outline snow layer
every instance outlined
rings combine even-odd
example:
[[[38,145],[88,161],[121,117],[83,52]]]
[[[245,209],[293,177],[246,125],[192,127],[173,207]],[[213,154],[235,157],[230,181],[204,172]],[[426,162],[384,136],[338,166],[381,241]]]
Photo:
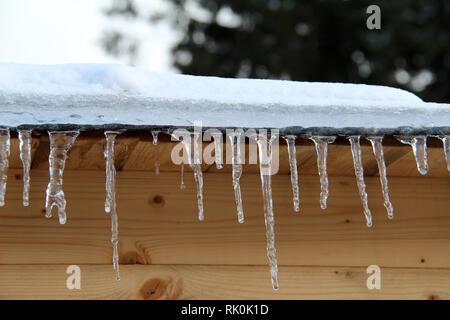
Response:
[[[413,94],[403,90],[382,86],[335,83],[320,83],[268,80],[231,79],[155,73],[133,67],[100,64],[36,65],[0,64],[0,126],[53,128],[58,127],[132,127],[191,127],[195,121],[202,121],[203,127],[281,128],[286,132],[303,133],[330,133],[343,134],[355,132],[378,133],[412,133],[417,132],[450,133],[450,104],[426,103]]]

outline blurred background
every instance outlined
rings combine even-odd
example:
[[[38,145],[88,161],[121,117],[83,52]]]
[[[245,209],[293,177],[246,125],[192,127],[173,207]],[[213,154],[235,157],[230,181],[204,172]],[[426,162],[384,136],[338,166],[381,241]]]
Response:
[[[139,66],[153,71],[229,77],[285,79],[304,81],[348,82],[386,85],[407,89],[427,101],[450,102],[450,0],[377,0],[373,1],[313,0],[306,1],[284,0],[80,0],[0,0],[0,61],[26,63],[63,63],[82,62],[105,63],[115,62]],[[366,27],[367,7],[374,4],[381,8],[381,30],[370,30]]]

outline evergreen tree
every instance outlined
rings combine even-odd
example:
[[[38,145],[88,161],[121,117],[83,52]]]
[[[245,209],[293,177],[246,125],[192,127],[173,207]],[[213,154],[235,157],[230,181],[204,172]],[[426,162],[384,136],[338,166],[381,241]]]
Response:
[[[288,79],[304,81],[347,82],[386,85],[403,88],[414,92],[426,101],[450,102],[449,78],[450,64],[450,0],[390,0],[366,1],[312,0],[308,1],[278,0],[169,0],[175,9],[170,14],[142,17],[134,0],[114,0],[106,13],[111,16],[115,15],[126,16],[131,19],[145,19],[152,23],[157,20],[165,19],[183,33],[183,37],[172,49],[175,67],[185,74],[257,78]],[[107,32],[103,40],[103,46],[107,52],[117,55],[124,54],[132,58],[138,54],[139,43],[127,38],[120,32]],[[377,4],[381,10],[381,30],[369,30],[365,24],[370,15],[365,11],[370,4]],[[204,12],[201,19],[191,14],[187,8],[194,3]]]

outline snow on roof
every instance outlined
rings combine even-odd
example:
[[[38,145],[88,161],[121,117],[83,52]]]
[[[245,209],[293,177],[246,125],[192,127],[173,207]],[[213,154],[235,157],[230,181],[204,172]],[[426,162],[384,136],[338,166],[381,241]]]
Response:
[[[391,87],[355,84],[302,82],[275,80],[233,79],[155,73],[137,68],[119,65],[95,64],[47,65],[27,65],[0,63],[0,126],[14,127],[23,126],[46,128],[71,126],[97,128],[119,126],[136,128],[155,127],[191,127],[195,121],[202,121],[203,127],[230,128],[234,127],[255,128],[281,128],[286,132],[323,134],[380,133],[403,133],[426,132],[433,134],[450,133],[450,104],[426,103],[412,93]]]

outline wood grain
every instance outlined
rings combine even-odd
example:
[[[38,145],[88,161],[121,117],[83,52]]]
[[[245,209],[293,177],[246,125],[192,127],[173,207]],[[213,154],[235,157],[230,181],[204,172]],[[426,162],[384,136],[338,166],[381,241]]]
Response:
[[[176,172],[180,170],[179,166],[174,164],[171,158],[172,149],[179,142],[161,141],[155,148],[149,136],[142,137],[119,135],[116,141],[116,168],[120,170],[135,171],[155,171],[155,149],[158,148],[158,156],[160,163],[160,171],[165,172]],[[105,141],[103,136],[98,133],[94,135],[81,134],[77,139],[69,152],[69,157],[66,163],[66,169],[104,170],[105,165],[103,154]],[[407,145],[386,145],[384,149],[386,163],[389,176],[408,176],[419,177],[411,147]],[[328,175],[343,175],[354,176],[354,171],[350,147],[348,144],[330,144],[328,155]],[[299,174],[317,175],[316,151],[314,146],[310,144],[296,145]],[[439,177],[448,176],[443,150],[438,143],[431,143],[432,147],[428,147],[428,154],[429,170],[428,177]],[[47,135],[33,138],[33,149],[37,151],[32,164],[32,169],[48,169],[49,142]],[[365,172],[367,176],[378,176],[378,167],[370,145],[363,143],[362,149]],[[289,174],[289,166],[287,149],[283,141],[279,148],[279,174]],[[12,138],[11,144],[10,168],[21,168],[18,150],[18,139]],[[255,164],[249,164],[249,144],[245,148],[246,161],[244,167],[245,173],[259,174],[259,166]],[[231,165],[225,165],[223,169],[219,171],[214,164],[202,163],[203,171],[213,172],[228,173],[232,171]],[[223,158],[230,163],[230,151],[223,144],[223,149],[225,153]],[[203,142],[203,151],[209,143]],[[186,171],[191,171],[188,165],[185,165]]]
[[[158,145],[161,175],[154,175],[155,149],[150,135],[119,135],[116,143],[117,191],[120,239],[119,245],[122,281],[116,283],[111,265],[110,218],[104,211],[105,183],[102,133],[81,133],[70,151],[64,175],[64,189],[67,200],[68,223],[61,227],[55,217],[50,220],[44,219],[45,188],[48,182],[48,161],[49,143],[47,135],[33,136],[33,157],[31,179],[30,207],[22,207],[22,182],[17,137],[12,139],[5,207],[0,208],[0,299],[298,299],[450,299],[450,181],[440,144],[433,140],[428,149],[429,174],[423,177],[418,173],[410,147],[391,140],[384,148],[389,180],[390,194],[395,210],[395,220],[387,220],[378,177],[378,168],[370,146],[365,140],[362,147],[369,203],[374,219],[374,228],[366,228],[356,185],[350,147],[343,139],[329,147],[328,165],[330,192],[327,211],[322,211],[319,206],[320,187],[314,146],[306,140],[297,144],[301,205],[301,214],[292,211],[292,199],[287,149],[283,143],[280,147],[280,173],[272,178],[281,290],[272,292],[265,250],[265,232],[258,165],[245,165],[241,183],[246,223],[240,225],[237,221],[230,165],[219,171],[214,164],[203,164],[204,176],[205,222],[197,221],[196,192],[191,170],[186,166],[185,181],[188,187],[185,191],[179,189],[179,166],[173,164],[170,155],[175,144],[163,138]],[[366,288],[366,267],[374,263],[382,268],[382,291],[371,291]],[[82,270],[82,291],[66,289],[66,267],[72,264],[80,265]],[[248,144],[245,155],[248,163]]]
[[[323,212],[319,206],[319,180],[317,176],[300,176],[302,214],[295,214],[292,209],[290,182],[288,174],[273,177],[273,191],[276,221],[276,239],[280,265],[361,266],[373,264],[390,267],[449,268],[450,264],[448,249],[450,245],[450,178],[390,178],[391,197],[395,210],[395,220],[387,220],[378,178],[369,176],[366,180],[370,206],[374,216],[374,228],[366,228],[354,177],[330,177],[330,195],[328,209]],[[231,175],[209,173],[205,174],[205,222],[197,221],[195,190],[192,175],[186,175],[187,191],[179,190],[179,175],[175,173],[163,173],[158,176],[151,172],[123,171],[118,173],[118,187],[117,191],[120,235],[121,263],[162,264],[233,264],[266,265],[265,232],[259,176],[244,174],[241,180],[246,221],[243,225],[237,224]],[[104,211],[104,173],[99,171],[68,170],[65,174],[64,188],[67,198],[68,223],[62,227],[55,218],[48,220],[43,217],[44,191],[49,178],[47,170],[31,170],[31,206],[24,208],[21,204],[22,183],[14,178],[8,181],[5,207],[0,208],[0,264],[108,264],[111,260],[109,216]]]
[[[97,134],[93,136],[87,136],[79,135],[70,149],[68,153],[68,158],[65,165],[66,169],[77,169],[100,170],[104,170],[105,168],[104,152],[105,140],[102,135]],[[125,137],[118,134],[115,144],[115,165],[118,170],[122,168],[138,142],[139,138],[135,137]],[[48,158],[50,147],[49,139],[47,135],[42,135],[39,139],[39,147],[32,163],[32,169],[48,169]],[[10,167],[13,168],[21,167],[21,163],[14,161]],[[16,160],[18,154],[12,158]]]
[[[0,266],[0,299],[144,299],[148,300],[161,299],[450,299],[450,281],[442,281],[450,278],[450,269],[413,269],[381,268],[381,290],[368,290],[366,286],[367,275],[365,268],[339,267],[280,267],[280,290],[276,292],[272,290],[267,268],[260,266],[154,266],[131,265],[121,267],[121,281],[115,281],[111,266],[80,265],[81,271],[81,290],[70,290],[66,288],[66,280],[68,276],[65,265],[13,266]]]

